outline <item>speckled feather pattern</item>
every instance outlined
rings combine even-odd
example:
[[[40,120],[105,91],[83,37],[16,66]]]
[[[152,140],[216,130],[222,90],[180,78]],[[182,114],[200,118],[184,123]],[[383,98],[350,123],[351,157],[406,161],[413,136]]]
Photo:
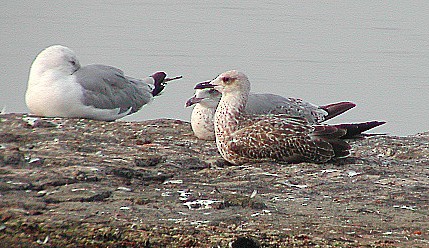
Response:
[[[215,115],[216,108],[207,108],[201,104],[197,104],[194,108],[191,117],[191,125],[194,133],[199,139],[210,140],[215,140],[215,136],[213,119],[214,113]]]
[[[303,161],[325,162],[339,155],[343,156],[347,155],[350,147],[346,142],[338,139],[346,131],[332,126],[311,125],[303,118],[284,115],[255,116],[249,115],[245,115],[243,111],[250,91],[250,84],[245,75],[236,71],[230,71],[222,74],[211,83],[223,87],[223,93],[222,98],[217,108],[214,121],[217,147],[224,159],[234,164],[242,164],[247,162],[258,161],[299,162]],[[227,83],[223,82],[226,77]]]

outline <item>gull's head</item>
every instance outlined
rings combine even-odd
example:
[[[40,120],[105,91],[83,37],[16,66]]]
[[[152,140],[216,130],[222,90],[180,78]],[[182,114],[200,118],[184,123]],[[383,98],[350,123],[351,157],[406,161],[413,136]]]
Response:
[[[230,70],[232,71],[228,71],[221,74],[215,79],[210,82],[207,87],[212,87],[223,94],[236,93],[249,93],[250,91],[250,83],[246,75],[243,73],[236,70]]]
[[[200,89],[195,89],[195,92],[194,96],[187,100],[186,105],[186,107],[188,107],[198,103],[208,108],[216,108],[219,102],[221,97],[221,93],[215,89],[213,88],[204,88]],[[196,87],[201,84],[201,83],[196,86]],[[205,82],[203,83],[207,83],[209,82]]]
[[[64,74],[70,75],[77,71],[80,67],[80,64],[74,52],[70,49],[64,46],[58,45],[54,45],[45,49],[37,55],[31,67],[30,74],[35,73],[41,75],[47,71],[54,70],[60,72]]]

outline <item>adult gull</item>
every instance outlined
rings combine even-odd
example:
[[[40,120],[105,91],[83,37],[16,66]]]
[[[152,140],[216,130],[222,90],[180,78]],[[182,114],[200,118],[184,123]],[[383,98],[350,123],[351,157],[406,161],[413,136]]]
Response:
[[[111,121],[136,112],[144,105],[148,103],[163,90],[167,82],[182,77],[166,78],[165,72],[157,72],[150,76],[142,79],[138,79],[123,75],[123,71],[111,66],[96,64],[81,66],[75,53],[67,47],[60,45],[52,45],[38,54],[31,66],[25,99],[28,107],[33,114],[41,116],[56,117],[72,117]]]
[[[217,148],[224,159],[233,164],[239,165],[248,162],[272,161],[292,163],[305,161],[322,163],[337,157],[344,157],[349,155],[351,147],[342,137],[359,124],[347,124],[331,125],[311,124],[304,118],[281,114],[277,115],[248,115],[244,111],[250,92],[250,83],[246,75],[241,72],[233,70],[222,73],[214,80],[201,86],[215,89],[222,93],[221,99],[216,109],[214,120],[214,124]]]

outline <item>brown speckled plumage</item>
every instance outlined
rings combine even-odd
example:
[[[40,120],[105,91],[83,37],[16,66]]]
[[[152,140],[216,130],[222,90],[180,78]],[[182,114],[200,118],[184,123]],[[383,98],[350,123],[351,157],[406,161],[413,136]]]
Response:
[[[284,115],[252,116],[243,113],[250,90],[250,82],[243,73],[234,70],[223,73],[210,83],[223,94],[216,111],[214,123],[217,147],[223,158],[231,163],[239,165],[247,162],[260,161],[299,162],[305,161],[318,162],[325,162],[335,157],[348,156],[350,147],[347,143],[339,138],[346,134],[346,130],[334,126],[322,125],[311,125],[303,118]]]

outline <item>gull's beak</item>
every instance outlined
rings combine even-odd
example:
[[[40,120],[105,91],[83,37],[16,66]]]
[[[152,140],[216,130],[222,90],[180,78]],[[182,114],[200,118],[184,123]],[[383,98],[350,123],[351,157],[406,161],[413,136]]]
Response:
[[[206,81],[204,82],[199,83],[193,88],[196,89],[203,89],[210,88],[214,88],[215,85],[209,84],[212,82],[210,81]]]
[[[205,98],[201,98],[197,97],[194,95],[194,96],[187,100],[185,106],[188,107],[189,107],[202,101]]]
[[[76,69],[69,75],[72,75],[77,71],[79,70],[79,67],[74,68]]]
[[[175,76],[177,77],[170,78],[166,77],[164,80],[164,82],[167,82],[179,79],[183,78],[183,76]]]

